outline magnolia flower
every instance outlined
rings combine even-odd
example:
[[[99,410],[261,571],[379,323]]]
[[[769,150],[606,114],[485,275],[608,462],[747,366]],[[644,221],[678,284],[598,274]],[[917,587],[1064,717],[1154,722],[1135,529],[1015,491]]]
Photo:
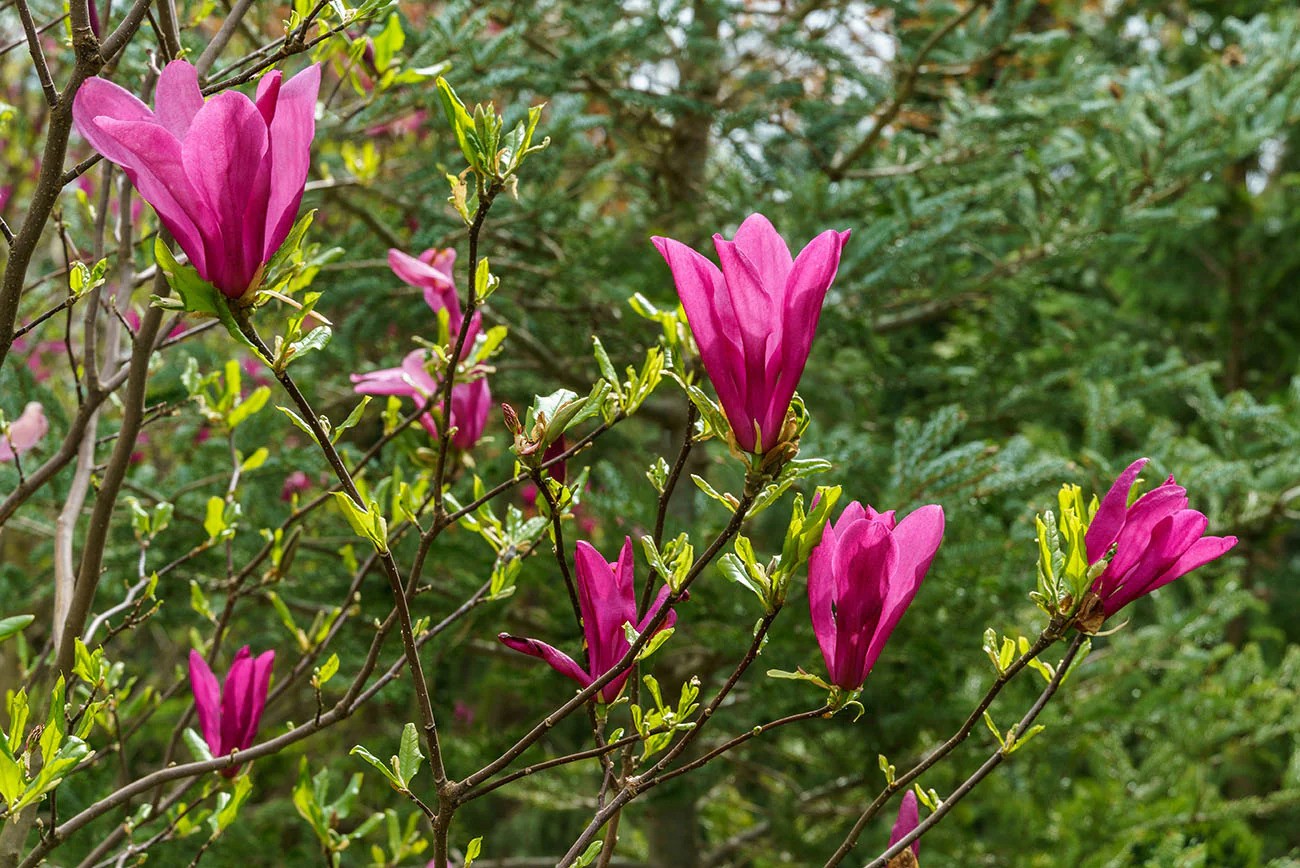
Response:
[[[644,631],[664,604],[669,593],[668,586],[662,588],[643,619],[638,619],[632,545],[630,537],[626,537],[617,563],[608,563],[595,548],[586,542],[577,542],[575,554],[576,581],[583,628],[590,665],[586,671],[569,656],[550,645],[534,639],[518,638],[505,633],[499,634],[498,639],[510,648],[543,660],[558,672],[586,687],[616,666],[630,648],[624,628],[629,623],[639,632]],[[617,698],[630,673],[627,669],[603,687],[599,695],[602,702],[611,703]],[[659,630],[666,629],[675,623],[676,613],[670,610]]]
[[[360,394],[381,395],[394,395],[411,398],[418,406],[422,406],[439,393],[439,384],[425,367],[426,350],[418,349],[408,353],[400,367],[380,370],[351,376],[355,391]],[[459,450],[470,450],[482,436],[491,410],[491,398],[486,379],[481,377],[469,382],[455,384],[452,389],[451,402],[451,424],[456,430],[451,444]],[[439,436],[436,423],[431,414],[426,412],[419,417],[419,423],[435,438]]]
[[[32,401],[27,404],[23,412],[16,420],[9,424],[7,431],[0,432],[0,462],[14,461],[16,457],[30,451],[47,433],[49,425],[42,406],[39,402]]]
[[[219,683],[201,654],[193,649],[189,656],[189,670],[196,711],[204,738],[213,756],[220,757],[237,750],[245,750],[253,743],[265,705],[275,654],[272,649],[253,658],[248,646],[244,646],[235,656],[223,686]],[[234,777],[240,766],[231,766],[220,771],[223,776]]]
[[[179,59],[164,67],[157,85],[153,110],[120,86],[98,77],[86,80],[74,100],[73,115],[78,131],[105,157],[120,166],[174,237],[200,276],[230,298],[239,298],[259,284],[265,264],[284,242],[296,219],[309,167],[320,72],[315,64],[283,84],[280,71],[271,71],[260,80],[255,101],[236,91],[225,91],[205,101],[193,65]]]
[[[397,276],[409,285],[423,290],[425,301],[435,314],[444,309],[448,312],[448,327],[453,342],[461,329],[464,319],[459,297],[453,279],[453,269],[456,256],[455,250],[450,248],[440,250],[432,248],[425,251],[417,258],[394,248],[388,251],[389,266]],[[468,331],[461,357],[467,356],[481,328],[481,313],[475,312]]]
[[[669,265],[706,371],[713,383],[738,445],[746,451],[765,453],[781,441],[789,407],[809,354],[825,296],[834,278],[849,231],[827,230],[816,237],[792,260],[788,246],[763,214],[751,214],[741,225],[732,242],[713,235],[722,269],[679,241],[655,236],[652,241]]]
[[[892,829],[889,842],[890,849],[919,826],[919,814],[918,801],[914,791],[909,789],[903,797],[895,824]],[[915,868],[919,854],[919,838],[911,843],[909,848],[902,851],[889,862],[887,868]]]
[[[854,501],[846,507],[837,523],[827,522],[822,538],[809,559],[808,593],[813,627],[833,684],[845,690],[856,690],[862,685],[896,625],[915,596],[942,539],[945,515],[939,505],[924,505],[896,524],[894,511],[879,513]]]
[[[1089,564],[1095,564],[1114,548],[1114,552],[1101,575],[1096,578],[1091,589],[1099,600],[1100,618],[1093,612],[1082,612],[1081,618],[1089,629],[1098,629],[1103,621],[1130,603],[1193,570],[1222,556],[1238,542],[1236,536],[1218,537],[1204,536],[1209,520],[1201,512],[1189,508],[1185,489],[1175,483],[1173,476],[1128,505],[1129,495],[1139,473],[1149,459],[1143,458],[1134,462],[1120,475],[1102,500],[1086,532],[1084,541]]]

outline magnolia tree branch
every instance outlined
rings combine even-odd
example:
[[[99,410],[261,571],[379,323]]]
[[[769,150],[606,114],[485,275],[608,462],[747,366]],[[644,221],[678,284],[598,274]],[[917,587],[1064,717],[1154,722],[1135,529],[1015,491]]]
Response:
[[[423,731],[432,772],[437,786],[442,787],[446,780],[436,721],[416,643],[406,594],[400,572],[390,551],[380,551],[380,560],[395,600],[406,659],[411,672],[423,726]],[[273,369],[274,375],[299,410],[348,497],[363,511],[367,507],[347,468],[320,422],[313,408],[287,371]],[[245,336],[267,360],[275,358],[243,312],[236,312],[236,321]]]
[[[1001,672],[960,728],[946,741],[909,771],[897,777],[881,791],[862,813],[840,846],[825,864],[824,868],[835,868],[855,846],[861,834],[869,823],[895,794],[905,789],[922,774],[946,757],[968,737],[1005,686],[1028,665],[1062,637],[1065,625],[1054,620],[1029,648]]]
[[[664,603],[618,662],[558,709],[539,721],[530,731],[499,757],[459,783],[460,789],[471,790],[505,768],[562,720],[589,701],[609,683],[635,664],[640,653],[666,619],[673,606],[686,594],[690,586],[727,543],[738,533],[754,497],[746,492],[740,501],[729,523],[694,564],[677,590],[669,594]]]
[[[1068,674],[1077,654],[1089,638],[1080,632],[1074,638],[1058,665],[1053,676],[1035,702],[1007,736],[1011,749],[1000,747],[928,817],[902,838],[871,862],[865,868],[884,868],[891,859],[940,822],[946,814],[1008,758],[1015,746],[1012,734],[1018,736],[1026,733],[1057,691]]]

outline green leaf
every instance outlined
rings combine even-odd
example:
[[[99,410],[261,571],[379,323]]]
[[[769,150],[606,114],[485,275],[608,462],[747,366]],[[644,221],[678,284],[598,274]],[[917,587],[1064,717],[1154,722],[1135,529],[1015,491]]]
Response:
[[[469,868],[481,853],[482,841],[483,837],[478,837],[471,840],[466,847],[465,857],[462,868]]]
[[[323,686],[337,674],[340,663],[337,653],[333,653],[319,668],[316,675],[316,680],[317,686]]]
[[[595,840],[574,863],[575,868],[585,868],[591,864],[597,857],[600,853],[603,847],[603,840]]]
[[[20,633],[35,620],[35,615],[18,615],[0,619],[0,642]]]
[[[259,447],[253,454],[242,460],[240,467],[240,472],[250,472],[259,468],[264,464],[269,457],[269,449],[265,447]]]
[[[315,441],[317,440],[315,433],[309,425],[295,412],[291,409],[286,407],[277,405],[277,409],[289,417],[293,424],[309,436]]]
[[[226,416],[226,423],[229,428],[233,429],[257,413],[263,408],[270,396],[270,389],[266,386],[260,386],[234,407]]]
[[[417,773],[424,757],[420,750],[418,729],[415,724],[408,722],[404,727],[400,742],[396,770],[403,785],[409,787],[409,783]]]
[[[204,739],[191,727],[187,727],[182,733],[182,739],[186,744],[196,761],[208,761],[214,758],[208,745]]]
[[[386,521],[380,512],[378,505],[375,501],[371,501],[367,510],[360,509],[346,492],[333,492],[336,501],[351,526],[358,535],[370,541],[379,552],[388,552]]]
[[[336,443],[341,435],[346,431],[358,424],[363,416],[365,410],[373,398],[369,395],[364,395],[360,402],[349,414],[343,422],[334,429],[331,435],[331,441]]]
[[[57,680],[51,696],[49,712],[39,742],[43,765],[52,762],[57,751],[62,745],[67,729],[65,687],[65,679],[61,674]]]
[[[358,756],[364,761],[381,772],[394,788],[401,790],[404,786],[392,769],[372,754],[360,744],[352,748],[349,754]]]

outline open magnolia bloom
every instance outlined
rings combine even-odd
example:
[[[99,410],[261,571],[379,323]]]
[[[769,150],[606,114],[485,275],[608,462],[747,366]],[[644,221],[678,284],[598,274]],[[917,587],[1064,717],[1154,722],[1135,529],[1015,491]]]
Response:
[[[897,522],[893,510],[880,513],[855,501],[846,507],[837,523],[827,522],[820,544],[813,549],[809,561],[808,592],[812,623],[833,685],[850,692],[861,687],[891,634],[915,596],[941,542],[944,529],[944,512],[939,505],[925,505]]]
[[[39,402],[32,401],[27,404],[22,414],[8,426],[7,432],[0,432],[0,462],[9,462],[34,448],[47,432],[49,425],[42,406]]]
[[[388,262],[393,273],[409,285],[423,290],[425,301],[435,315],[442,310],[447,310],[450,341],[454,342],[464,322],[464,317],[458,293],[452,275],[457,252],[452,248],[442,249],[431,248],[415,257],[391,247],[388,252]],[[476,311],[472,319],[461,355],[462,359],[470,352],[481,329],[481,313]]]
[[[713,384],[738,446],[748,453],[765,453],[780,444],[791,402],[809,355],[824,299],[837,271],[841,252],[851,232],[828,230],[818,235],[793,259],[785,242],[764,215],[754,213],[744,220],[732,241],[713,235],[721,268],[686,245],[672,239],[653,237],[652,242],[667,261],[708,376]]]
[[[100,154],[121,166],[142,197],[151,204],[201,277],[229,298],[240,298],[259,284],[265,266],[287,237],[297,217],[309,167],[321,70],[313,64],[285,83],[278,69],[261,77],[254,101],[238,91],[226,91],[204,100],[193,65],[179,59],[162,69],[152,110],[124,88],[99,77],[89,78],[78,91],[72,108],[75,127]]]
[[[586,687],[616,666],[630,649],[624,625],[628,624],[641,633],[656,616],[669,595],[669,587],[663,586],[643,619],[638,619],[632,543],[626,536],[618,561],[610,564],[590,543],[577,542],[575,554],[575,568],[578,597],[590,666],[587,671],[568,655],[548,644],[534,639],[514,637],[506,633],[499,634],[499,640],[510,648],[543,660],[558,672]],[[629,668],[603,687],[598,696],[606,703],[613,702],[619,695],[630,673]],[[670,610],[659,630],[672,627],[676,619],[676,612]]]
[[[421,406],[439,394],[439,384],[429,372],[425,364],[428,352],[422,348],[409,352],[399,367],[351,375],[355,393],[374,395],[395,395],[412,399],[417,406]],[[452,438],[452,446],[463,451],[473,448],[484,432],[490,413],[492,401],[486,378],[480,376],[472,381],[457,383],[453,386],[451,396],[451,424],[456,430]],[[417,420],[435,438],[440,437],[434,417],[426,411]]]
[[[1109,561],[1090,587],[1094,598],[1086,601],[1078,619],[1079,625],[1090,632],[1099,629],[1103,622],[1131,602],[1224,555],[1237,544],[1237,537],[1204,536],[1209,522],[1204,514],[1189,507],[1185,489],[1175,483],[1173,476],[1128,505],[1131,489],[1149,459],[1143,458],[1133,462],[1117,479],[1101,502],[1085,533],[1085,546],[1089,565],[1096,564],[1114,549]]]
[[[189,670],[196,711],[204,739],[214,757],[224,756],[236,750],[245,750],[253,743],[266,702],[275,653],[272,649],[253,658],[247,645],[236,654],[223,685],[219,683],[201,654],[193,649],[189,657]],[[239,771],[239,765],[221,770],[223,776],[232,777]]]

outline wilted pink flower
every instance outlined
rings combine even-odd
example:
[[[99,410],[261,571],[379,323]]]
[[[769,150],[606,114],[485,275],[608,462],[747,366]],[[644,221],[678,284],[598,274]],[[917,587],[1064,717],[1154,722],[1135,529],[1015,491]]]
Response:
[[[1189,508],[1185,489],[1176,484],[1172,475],[1162,484],[1144,494],[1129,507],[1127,499],[1139,473],[1149,459],[1143,458],[1132,463],[1117,479],[1101,502],[1085,534],[1086,553],[1090,564],[1098,563],[1114,546],[1114,553],[1104,571],[1093,583],[1092,591],[1099,598],[1102,618],[1086,625],[1092,629],[1130,603],[1193,570],[1222,556],[1238,542],[1236,536],[1218,537],[1204,536],[1209,520],[1201,512]]]
[[[439,385],[425,367],[426,351],[418,348],[407,354],[400,367],[380,370],[351,376],[356,393],[376,395],[396,395],[410,398],[419,406],[423,406],[431,396],[438,395]],[[457,429],[451,444],[460,450],[470,450],[483,435],[491,408],[491,398],[486,379],[480,377],[469,382],[458,383],[452,388],[451,425]],[[434,438],[439,436],[436,423],[430,413],[423,413],[419,419],[421,424]]]
[[[851,233],[828,230],[815,237],[793,261],[787,245],[764,215],[751,214],[741,225],[732,242],[714,234],[721,270],[705,257],[678,241],[657,236],[651,239],[669,265],[706,370],[713,383],[738,445],[747,452],[766,452],[780,441],[790,404],[808,357],[825,296],[836,274],[842,249]]]
[[[219,683],[201,654],[193,649],[189,656],[189,670],[196,711],[204,738],[214,758],[224,756],[236,750],[245,750],[253,743],[265,705],[275,654],[272,649],[253,658],[247,645],[236,654],[223,685]],[[221,770],[222,776],[233,777],[238,771],[238,765]]]
[[[451,338],[454,342],[463,324],[464,317],[458,294],[453,279],[453,271],[456,254],[455,250],[450,248],[440,250],[432,248],[425,251],[417,258],[394,248],[388,251],[388,259],[391,269],[401,280],[414,287],[422,289],[426,302],[435,315],[444,308],[448,314],[448,325]],[[481,329],[481,313],[475,312],[468,331],[461,357],[466,357]]]
[[[813,627],[833,684],[847,690],[856,690],[862,685],[899,620],[915,596],[942,539],[945,515],[939,505],[924,505],[896,524],[894,511],[880,513],[855,501],[846,507],[837,523],[827,522],[822,538],[809,559],[808,593]]]
[[[281,490],[281,500],[286,502],[291,501],[295,495],[303,493],[310,488],[312,484],[310,479],[304,471],[298,470],[293,472],[286,478]]]
[[[906,836],[916,829],[920,822],[918,801],[914,791],[909,789],[905,794],[901,802],[896,822],[892,829],[888,847],[891,848]],[[910,844],[911,859],[907,860],[905,851],[889,863],[891,868],[896,865],[900,868],[910,865],[916,865],[916,859],[919,855],[919,837]]]
[[[49,425],[42,406],[39,402],[32,401],[26,405],[22,414],[15,420],[10,423],[7,432],[0,434],[0,462],[14,461],[16,455],[21,455],[31,450],[47,433]]]
[[[120,165],[140,193],[153,207],[201,277],[230,298],[240,298],[260,281],[263,267],[286,238],[296,218],[309,166],[320,67],[313,65],[282,85],[279,70],[266,74],[259,83],[255,101],[236,91],[225,91],[205,101],[199,89],[196,69],[186,61],[176,60],[166,65],[157,84],[154,111],[122,87],[97,77],[88,79],[77,92],[72,113],[79,132],[106,158]]]
[[[554,669],[585,687],[613,668],[630,649],[623,624],[630,624],[639,632],[646,628],[664,604],[669,593],[668,586],[662,588],[644,618],[638,620],[632,543],[630,537],[626,537],[618,561],[610,564],[590,543],[577,542],[575,554],[576,583],[590,668],[587,672],[569,656],[550,645],[534,639],[518,638],[505,633],[499,634],[499,640],[512,649],[542,659]],[[599,695],[604,703],[616,700],[630,673],[628,669],[605,685]],[[676,611],[670,611],[659,629],[671,627],[676,621]]]

